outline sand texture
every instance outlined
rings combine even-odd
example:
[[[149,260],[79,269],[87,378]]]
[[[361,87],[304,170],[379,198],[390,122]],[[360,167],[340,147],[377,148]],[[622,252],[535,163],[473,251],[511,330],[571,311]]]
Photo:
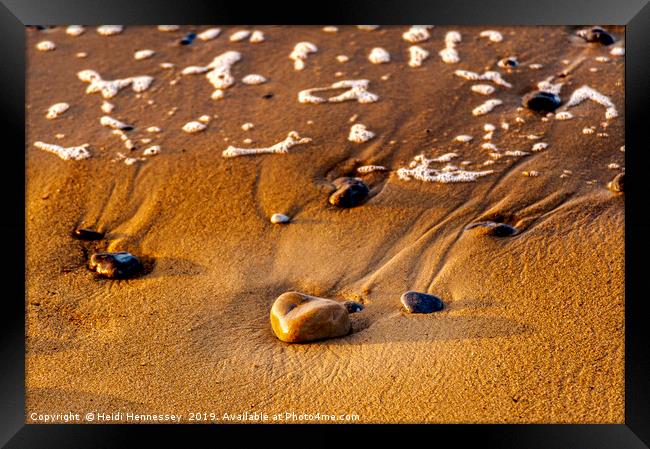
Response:
[[[372,31],[341,25],[335,34],[318,27],[222,27],[218,38],[177,45],[188,32],[211,28],[180,26],[180,30],[163,32],[154,27],[129,27],[109,37],[88,26],[78,37],[66,34],[65,27],[27,31],[26,230],[26,413],[87,412],[177,413],[187,422],[189,412],[356,414],[362,423],[624,423],[624,194],[607,190],[607,183],[624,169],[624,57],[609,54],[613,47],[624,47],[624,28],[607,27],[617,41],[609,46],[586,43],[572,27],[433,27],[427,40],[411,44],[402,38],[409,26],[381,27]],[[287,291],[363,303],[365,310],[350,316],[353,332],[345,337],[304,344],[283,344],[272,332],[268,314],[276,297]],[[521,97],[549,78],[561,86],[562,111],[574,91],[585,85],[612,100],[618,116],[606,118],[606,107],[589,99],[567,109],[574,117],[563,121],[521,108]],[[125,280],[98,279],[88,268],[88,258],[96,251],[129,251],[143,259],[146,275]],[[363,78],[377,101],[298,102],[300,91]],[[429,168],[486,173],[469,182],[445,183],[400,178],[416,156],[433,159],[455,152],[448,162],[431,162]],[[361,206],[342,210],[328,203],[333,179],[358,175],[370,188],[370,198]],[[232,83],[213,99],[216,88],[204,73],[181,75],[186,66],[205,67],[228,50],[241,53],[230,69]],[[94,70],[104,81],[152,76],[147,89],[133,82],[110,98],[85,91],[90,84],[77,77],[81,70]],[[399,296],[409,290],[432,293],[445,301],[444,310],[426,316],[406,313]],[[268,148],[285,140],[292,131],[308,141],[290,146],[285,153],[222,157],[226,148]],[[69,148],[88,144],[89,158],[67,160],[33,145],[38,141]],[[505,223],[518,229],[514,236],[498,237],[465,226],[482,221]],[[456,71],[497,72],[511,87],[455,75]],[[106,232],[104,240],[85,242],[70,237],[77,226]],[[318,51],[307,53],[300,71],[290,56],[299,42],[313,43]],[[99,122],[104,115],[134,127],[121,137]],[[229,40],[236,30],[262,30],[263,42]],[[418,68],[409,65],[409,48],[415,44],[430,53]],[[389,52],[389,62],[372,64],[367,57],[376,46]],[[349,141],[354,123],[374,134],[366,141]],[[492,98],[502,102],[484,116],[471,112]],[[457,51],[459,62],[447,64],[438,53],[446,48]],[[64,102],[71,107],[54,118],[46,118],[50,106]],[[326,100],[347,91],[341,88],[312,92]],[[263,84],[246,84],[241,80],[252,73],[267,78]],[[494,42],[480,32],[491,29],[501,32],[503,41]],[[516,56],[519,67],[499,67],[499,59]],[[269,222],[275,212],[292,218],[288,225]],[[489,96],[471,90],[480,83],[496,88]],[[182,130],[192,120],[207,126],[196,133]],[[359,174],[356,167],[378,165],[387,169]],[[47,39],[56,49],[39,52],[37,44]],[[136,60],[135,51],[153,49],[154,55]],[[144,150],[159,144],[158,155],[145,157]],[[104,100],[114,105],[112,112],[101,110]],[[460,134],[473,137],[468,143],[454,140]],[[538,152],[531,148],[541,142],[549,145]]]

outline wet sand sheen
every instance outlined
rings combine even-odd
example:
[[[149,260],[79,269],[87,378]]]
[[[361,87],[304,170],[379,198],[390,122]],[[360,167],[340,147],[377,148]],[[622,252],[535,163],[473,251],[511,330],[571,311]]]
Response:
[[[494,43],[482,27],[427,28],[428,39],[414,43],[403,40],[409,27],[382,27],[369,31],[341,25],[334,34],[317,27],[262,27],[264,42],[230,41],[232,33],[250,28],[222,26],[219,36],[178,46],[180,38],[215,27],[181,27],[177,32],[127,26],[118,34],[104,37],[90,27],[76,37],[61,29],[28,32],[27,219],[27,411],[49,412],[63,405],[76,412],[96,409],[185,414],[193,410],[228,413],[255,410],[360,414],[361,422],[624,422],[623,194],[607,190],[607,185],[624,167],[624,60],[609,51],[624,44],[622,30],[610,28],[617,41],[612,47],[586,43],[570,27],[498,28],[503,40]],[[275,298],[287,291],[365,304],[363,311],[350,315],[352,333],[345,337],[302,345],[278,342],[270,329],[269,312]],[[584,84],[611,99],[619,117],[606,118],[606,107],[589,100],[568,108],[573,118],[559,121],[521,108],[521,97],[583,58],[562,82],[563,104]],[[76,74],[89,68],[109,81],[149,75],[154,81],[140,93],[127,86],[107,101],[115,105],[109,116],[135,128],[126,132],[134,150],[101,124],[103,95],[90,92]],[[86,267],[90,253],[127,251],[154,262],[148,274],[134,280],[98,280]],[[471,182],[444,184],[400,179],[397,172],[420,154],[432,160],[455,152],[456,156],[427,166],[440,171],[450,164],[465,172],[492,172]],[[373,102],[300,103],[298,92],[330,86],[343,80],[369,80],[367,90],[379,98]],[[180,75],[184,68],[206,64],[227,51],[241,52],[241,59],[229,69],[234,81],[217,101],[205,75]],[[328,203],[333,180],[359,176],[371,191],[359,207],[341,210]],[[409,315],[402,310],[399,297],[408,290],[434,293],[446,307],[433,315]],[[283,141],[291,130],[312,140],[282,153],[223,158],[224,150],[266,148]],[[33,145],[38,141],[68,149],[88,143],[89,159],[64,160]],[[460,61],[448,64],[438,54],[451,30],[463,36],[455,45]],[[456,71],[497,72],[513,87],[455,76]],[[502,238],[468,225],[481,222],[502,223],[518,231]],[[289,57],[299,42],[313,43],[318,50],[307,54],[301,71]],[[77,227],[105,233],[103,241],[79,241],[69,235]],[[359,143],[348,140],[353,124],[366,126],[375,136]],[[417,68],[408,66],[412,44],[431,53]],[[372,49],[380,47],[390,54],[390,62],[375,65],[367,59]],[[210,119],[202,132],[185,133],[182,126],[205,115]],[[491,97],[503,102],[485,115],[475,116],[472,111]],[[52,120],[46,117],[50,106],[65,102],[71,107]],[[268,82],[251,86],[240,81],[249,74],[263,75]],[[345,93],[345,88],[314,92],[325,100]],[[269,222],[274,213],[286,214],[292,221],[282,226]],[[47,39],[57,44],[53,51],[37,51],[36,44]],[[471,89],[481,83],[496,88],[487,97]],[[514,55],[516,68],[501,68],[497,62]],[[153,49],[153,56],[135,61],[135,51]],[[509,151],[529,151],[528,156],[489,156]],[[154,144],[161,148],[154,158],[141,153]],[[385,170],[357,170],[365,166],[382,166]]]

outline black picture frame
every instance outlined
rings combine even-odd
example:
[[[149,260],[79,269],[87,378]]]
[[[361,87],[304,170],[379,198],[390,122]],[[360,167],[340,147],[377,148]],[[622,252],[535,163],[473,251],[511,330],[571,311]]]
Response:
[[[262,425],[214,426],[39,425],[25,423],[24,396],[25,303],[24,262],[25,193],[17,185],[25,185],[25,158],[18,148],[25,148],[25,25],[84,23],[89,24],[112,23],[130,24],[191,23],[319,24],[330,23],[442,24],[559,25],[626,25],[626,168],[628,181],[625,195],[626,287],[625,425],[509,425],[345,426],[346,439],[370,432],[381,439],[394,437],[402,439],[420,434],[438,441],[448,440],[464,446],[468,441],[487,447],[528,449],[539,448],[613,448],[630,449],[648,447],[650,443],[650,356],[644,283],[650,222],[645,213],[645,174],[650,146],[644,133],[650,123],[647,115],[650,86],[650,4],[643,0],[538,0],[531,2],[508,0],[427,2],[423,0],[377,1],[358,1],[332,0],[307,10],[271,2],[252,5],[242,2],[204,1],[174,1],[140,2],[121,0],[3,0],[0,4],[0,68],[3,135],[13,137],[3,150],[9,176],[2,178],[2,190],[7,212],[0,217],[0,229],[4,236],[3,279],[5,287],[2,303],[6,313],[1,313],[0,368],[0,445],[13,448],[38,447],[125,447],[136,437],[166,438],[180,430],[203,433],[230,432],[242,443],[259,432],[275,432],[280,442],[294,437],[295,433],[314,432],[313,442],[333,438],[340,426],[303,425],[299,426],[266,426]]]

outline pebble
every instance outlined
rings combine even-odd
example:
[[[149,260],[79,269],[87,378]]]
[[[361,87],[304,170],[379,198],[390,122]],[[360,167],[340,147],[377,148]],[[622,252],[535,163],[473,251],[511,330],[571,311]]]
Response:
[[[78,228],[73,231],[72,236],[77,239],[82,240],[100,240],[104,238],[104,234],[90,229],[84,228]]]
[[[284,214],[276,213],[272,215],[270,219],[271,223],[276,224],[282,224],[290,222],[290,218]]]
[[[362,311],[365,308],[362,304],[355,301],[345,301],[343,304],[346,308],[350,314],[355,313]]]
[[[270,316],[271,326],[274,333],[279,340],[289,343],[300,343],[344,336],[350,332],[351,326],[347,307],[341,303],[330,299],[316,297],[296,292],[286,292],[276,299],[271,309]]]
[[[329,199],[330,204],[338,207],[347,208],[358,206],[366,199],[369,193],[369,188],[359,178],[342,177],[337,179],[333,182],[336,189],[330,196]]]
[[[612,191],[617,193],[621,193],[624,192],[624,179],[625,173],[620,173],[611,181],[608,183],[607,187]]]
[[[518,231],[515,227],[502,223],[498,223],[490,221],[483,221],[470,224],[471,225],[466,226],[465,230],[475,229],[476,230],[483,234],[498,237],[504,237],[516,235]]]
[[[56,49],[56,45],[53,42],[49,41],[40,41],[36,46],[37,50],[42,51],[52,51]]]
[[[577,35],[581,37],[588,42],[593,43],[599,43],[602,45],[607,46],[613,44],[615,40],[612,35],[607,32],[602,28],[598,27],[592,27],[594,28],[581,30],[577,32]]]
[[[430,313],[441,310],[444,305],[441,299],[433,295],[412,291],[408,291],[401,295],[400,301],[409,313]]]
[[[511,56],[500,60],[497,63],[499,67],[506,68],[514,68],[518,66],[519,64],[516,57]]]
[[[108,278],[117,279],[133,277],[141,272],[143,268],[142,264],[137,257],[128,252],[118,252],[110,253],[96,253],[91,256],[89,267],[91,270],[97,272],[100,276]]]
[[[180,45],[188,45],[192,43],[197,36],[196,33],[192,32],[191,32],[186,35],[186,36],[182,38],[179,42]]]
[[[533,91],[523,96],[522,100],[522,104],[529,109],[539,112],[552,112],[560,106],[561,102],[559,95],[550,92],[538,91]]]

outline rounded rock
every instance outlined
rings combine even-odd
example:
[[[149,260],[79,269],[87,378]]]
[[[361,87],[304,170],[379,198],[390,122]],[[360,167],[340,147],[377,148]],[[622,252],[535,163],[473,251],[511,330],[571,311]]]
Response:
[[[614,179],[607,184],[608,188],[612,191],[618,193],[623,193],[624,191],[624,181],[625,173],[618,173],[620,174],[616,175]]]
[[[365,308],[364,307],[361,303],[354,301],[345,301],[343,304],[346,308],[349,314],[356,313],[361,311]]]
[[[300,343],[344,336],[348,334],[351,328],[348,309],[341,303],[333,300],[308,295],[297,292],[286,292],[279,296],[275,301],[271,309],[270,316],[271,326],[275,335],[279,340],[289,343]]]
[[[489,235],[497,237],[507,237],[515,235],[518,233],[518,230],[514,227],[504,223],[498,223],[490,221],[483,221],[470,224],[464,229],[469,230],[474,229],[482,234]]]
[[[435,295],[412,291],[406,291],[400,298],[401,302],[407,311],[411,313],[425,313],[427,314],[441,310],[444,306],[443,301]]]
[[[592,28],[578,31],[578,35],[586,41],[592,43],[598,43],[604,46],[612,45],[615,41],[612,35],[600,27],[592,27]]]
[[[116,279],[121,279],[133,277],[141,273],[143,269],[143,265],[137,257],[128,252],[106,252],[104,253],[96,253],[91,256],[89,268],[102,277]]]
[[[284,214],[276,213],[272,215],[270,219],[271,223],[276,224],[284,224],[289,222],[290,218]]]
[[[77,239],[82,240],[90,240],[88,241],[100,240],[104,238],[104,234],[90,229],[84,228],[78,228],[73,231],[72,236]]]
[[[539,112],[546,113],[555,111],[560,106],[561,102],[560,96],[552,92],[538,91],[533,91],[523,96],[522,101],[523,106],[534,111]]]
[[[355,207],[361,205],[367,197],[369,193],[369,189],[365,183],[358,178],[343,177],[341,178],[337,178],[333,183],[336,189],[329,197],[329,203],[337,207],[346,208]]]

